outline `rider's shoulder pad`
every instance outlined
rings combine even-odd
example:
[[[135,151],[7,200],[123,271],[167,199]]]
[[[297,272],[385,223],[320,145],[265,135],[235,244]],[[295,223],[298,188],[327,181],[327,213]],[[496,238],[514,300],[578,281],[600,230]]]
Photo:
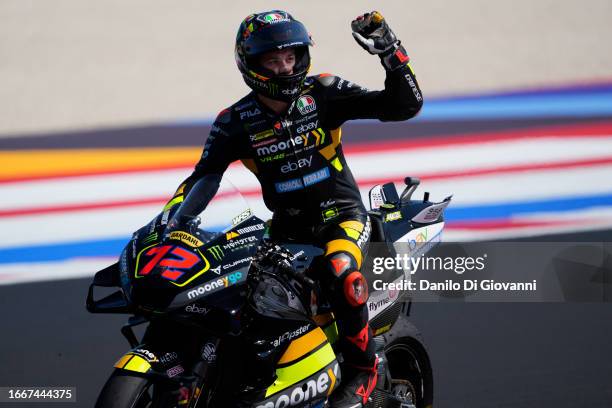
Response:
[[[329,87],[330,86],[334,83],[337,78],[338,77],[334,75],[329,73],[323,73],[314,77],[316,81],[325,87]]]

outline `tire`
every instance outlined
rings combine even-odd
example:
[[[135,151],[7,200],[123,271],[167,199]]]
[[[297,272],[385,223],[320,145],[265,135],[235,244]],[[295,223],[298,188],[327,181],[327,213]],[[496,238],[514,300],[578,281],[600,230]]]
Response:
[[[95,408],[148,408],[152,405],[148,390],[151,386],[151,382],[145,378],[131,374],[121,370],[115,370],[105,384],[96,402]]]
[[[385,351],[392,382],[392,392],[405,396],[407,401],[413,404],[418,408],[430,408],[433,403],[433,374],[430,360],[418,330],[402,315],[395,325],[387,338],[388,342],[385,347]]]

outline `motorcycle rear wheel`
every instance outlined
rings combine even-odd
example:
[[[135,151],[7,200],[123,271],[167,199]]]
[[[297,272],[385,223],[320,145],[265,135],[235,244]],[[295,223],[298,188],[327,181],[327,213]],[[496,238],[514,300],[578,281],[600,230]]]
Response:
[[[433,377],[431,363],[424,345],[416,328],[402,316],[394,328],[391,340],[385,347],[385,354],[388,362],[391,382],[391,392],[398,398],[419,408],[427,408],[433,405]]]

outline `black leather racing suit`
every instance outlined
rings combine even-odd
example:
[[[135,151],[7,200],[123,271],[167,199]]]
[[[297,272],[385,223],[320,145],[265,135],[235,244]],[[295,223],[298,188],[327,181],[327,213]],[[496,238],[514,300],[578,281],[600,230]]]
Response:
[[[230,107],[220,112],[213,125],[201,158],[193,173],[177,191],[175,199],[187,193],[196,181],[204,177],[210,181],[211,191],[205,194],[207,200],[215,193],[221,176],[231,162],[241,160],[247,168],[253,172],[261,184],[266,206],[274,212],[272,236],[286,235],[308,239],[325,248],[326,276],[321,278],[330,291],[339,326],[341,346],[346,361],[356,366],[373,366],[374,348],[367,322],[367,282],[362,289],[363,277],[359,271],[370,233],[369,221],[356,183],[342,152],[340,127],[346,120],[371,118],[387,121],[401,121],[415,116],[422,106],[421,92],[409,64],[404,64],[393,70],[386,70],[385,90],[370,91],[342,78],[327,74],[307,78],[302,93],[290,106],[286,114],[278,115],[267,109],[252,92]]]

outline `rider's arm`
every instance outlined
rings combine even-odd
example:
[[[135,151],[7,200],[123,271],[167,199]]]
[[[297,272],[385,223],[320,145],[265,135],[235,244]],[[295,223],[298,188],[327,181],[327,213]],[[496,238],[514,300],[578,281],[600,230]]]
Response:
[[[380,27],[378,31],[383,31],[382,36],[370,45],[367,38],[356,39],[360,45],[371,53],[379,56],[386,73],[385,88],[380,91],[370,91],[351,82],[335,76],[320,76],[317,81],[326,88],[327,106],[326,120],[329,126],[333,128],[337,127],[347,120],[354,119],[378,119],[382,121],[397,121],[406,120],[415,116],[421,108],[423,103],[423,96],[409,62],[407,52],[384,22],[384,27]],[[377,50],[375,46],[382,46],[378,43],[383,43],[384,51]],[[387,44],[382,40],[388,40]]]
[[[197,200],[188,200],[192,205],[197,204],[198,208],[182,208],[180,213],[189,214],[196,214],[200,212],[206,207],[217,191],[223,174],[231,162],[237,159],[236,147],[231,145],[231,133],[229,128],[231,111],[225,109],[218,116],[212,126],[200,159],[191,175],[180,184],[173,196],[167,203],[162,212],[148,225],[165,225],[174,214],[193,188],[193,193],[197,195]]]

